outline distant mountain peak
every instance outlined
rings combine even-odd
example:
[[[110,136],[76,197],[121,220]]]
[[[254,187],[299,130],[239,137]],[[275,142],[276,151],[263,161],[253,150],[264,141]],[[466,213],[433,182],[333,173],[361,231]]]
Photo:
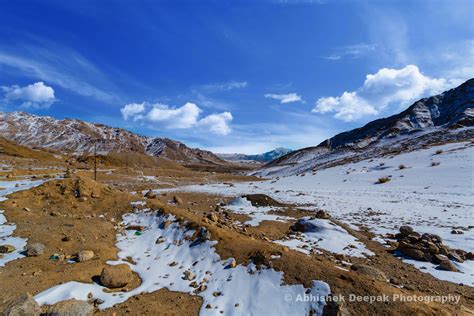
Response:
[[[255,161],[262,162],[266,163],[278,158],[293,151],[287,148],[282,147],[278,147],[273,150],[260,154],[249,155],[245,154],[218,154],[219,157],[225,160],[232,161]]]

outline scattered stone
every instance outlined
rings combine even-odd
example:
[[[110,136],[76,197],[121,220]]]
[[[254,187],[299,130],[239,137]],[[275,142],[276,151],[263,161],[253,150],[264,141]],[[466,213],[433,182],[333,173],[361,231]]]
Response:
[[[323,219],[329,219],[331,217],[329,213],[323,210],[318,210],[315,215],[316,218]]]
[[[211,294],[215,297],[221,296],[223,294],[221,292],[217,291],[215,292],[214,292]]]
[[[374,278],[380,281],[386,282],[387,278],[384,273],[376,268],[367,265],[361,264],[355,264],[351,266],[351,270],[356,271],[360,273]]]
[[[454,230],[454,228],[451,232],[451,234],[463,234],[465,233],[461,230]]]
[[[178,205],[179,205],[183,204],[183,200],[179,197],[177,196],[173,196],[173,202]]]
[[[157,194],[151,190],[149,190],[144,196],[149,199],[155,199],[157,196]]]
[[[89,250],[81,250],[77,255],[77,260],[78,262],[82,262],[87,261],[93,259],[95,255],[93,251]]]
[[[27,207],[24,207],[23,210],[27,212],[31,212],[31,209]]]
[[[456,253],[452,252],[451,251],[448,255],[449,260],[450,259],[461,263],[465,261]]]
[[[119,264],[117,265],[110,265],[105,267],[102,271],[100,278],[100,282],[105,286],[109,288],[117,288],[122,287],[126,285],[131,282],[133,278],[133,274],[128,264]]]
[[[78,300],[72,299],[62,301],[50,306],[47,315],[54,316],[72,316],[70,315],[79,316],[89,316],[93,315],[94,309],[92,305],[85,301]]]
[[[184,272],[184,276],[183,279],[190,281],[192,281],[196,277],[194,273],[188,270]]]
[[[231,261],[228,266],[230,268],[234,268],[238,265],[237,264],[236,260],[232,258]]]
[[[83,202],[87,201],[87,197],[83,196],[81,197],[79,197],[78,200],[79,202]]]
[[[35,244],[31,244],[27,245],[26,251],[26,255],[29,257],[39,256],[43,254],[45,246],[43,244],[37,243],[33,243]]]
[[[42,311],[40,305],[36,302],[31,294],[25,293],[18,298],[14,301],[9,304],[5,310],[2,315],[9,316],[39,316]]]
[[[214,213],[212,213],[207,216],[208,218],[209,219],[214,222],[217,222],[218,220],[218,216]]]
[[[17,249],[12,245],[0,245],[0,254],[10,253],[15,251]]]

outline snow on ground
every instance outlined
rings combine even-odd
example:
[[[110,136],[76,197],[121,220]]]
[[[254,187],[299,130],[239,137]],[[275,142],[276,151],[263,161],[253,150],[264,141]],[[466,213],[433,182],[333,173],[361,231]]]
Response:
[[[236,183],[232,187],[222,184],[195,185],[176,189],[185,191],[202,192],[230,196],[257,193],[267,194],[272,197],[283,202],[305,205],[309,209],[321,208],[329,212],[335,218],[354,227],[365,226],[380,237],[388,233],[396,233],[401,225],[409,225],[421,233],[433,233],[442,237],[445,244],[453,248],[458,248],[468,251],[474,251],[474,146],[471,142],[447,144],[393,156],[360,161],[317,171],[314,175],[310,173],[276,178],[271,181]],[[473,270],[474,261],[467,261],[463,264],[467,272]],[[377,185],[378,178],[389,177],[391,181]],[[465,234],[450,234],[453,228],[461,229]],[[473,273],[464,273],[465,278],[474,280]],[[453,271],[451,280],[455,283],[458,276]]]
[[[24,238],[15,237],[11,236],[16,228],[16,225],[11,223],[7,223],[7,218],[3,215],[4,211],[0,209],[0,245],[10,245],[14,246],[16,250],[10,253],[0,254],[0,267],[4,266],[8,262],[24,257],[21,253],[26,245],[26,239]],[[45,180],[31,181],[22,180],[20,181],[0,181],[0,201],[3,201],[7,199],[5,196],[12,193],[17,191],[29,189],[36,186],[42,184]]]
[[[256,207],[252,205],[250,201],[243,197],[237,197],[228,204],[225,208],[237,214],[244,214],[250,216],[252,219],[244,223],[253,226],[258,226],[261,222],[266,220],[273,221],[287,222],[288,220],[293,219],[290,217],[272,214],[268,214],[268,212],[273,211],[277,211],[282,208],[274,207]]]
[[[360,242],[353,236],[340,226],[335,224],[329,220],[323,219],[310,219],[309,216],[301,219],[310,228],[299,236],[295,235],[290,235],[288,239],[276,241],[278,243],[308,254],[316,249],[323,249],[335,253],[356,257],[362,257],[374,255],[374,253],[367,249],[364,244]]]
[[[229,267],[230,260],[221,260],[214,248],[216,241],[208,241],[195,245],[187,238],[195,232],[191,230],[186,231],[174,222],[165,228],[163,224],[165,220],[173,220],[172,216],[168,217],[160,216],[153,212],[139,212],[123,216],[126,225],[141,225],[147,227],[140,235],[132,231],[126,231],[126,235],[118,235],[119,260],[107,263],[112,264],[128,263],[132,270],[140,275],[143,284],[130,292],[106,293],[103,287],[95,283],[91,284],[72,282],[58,285],[36,295],[35,299],[41,304],[50,304],[73,298],[81,300],[88,300],[88,293],[104,301],[99,307],[103,309],[125,301],[129,298],[140,293],[156,291],[162,288],[192,294],[194,289],[188,280],[183,279],[184,271],[193,271],[197,283],[205,282],[207,289],[197,294],[204,299],[199,315],[307,315],[312,308],[321,316],[324,302],[304,302],[295,300],[299,295],[303,297],[307,289],[300,285],[283,285],[283,273],[270,269],[257,270],[253,265],[245,266],[239,265],[234,268]],[[309,290],[312,295],[322,298],[330,292],[328,284],[316,280],[313,287]],[[132,265],[123,260],[129,256],[137,263]],[[155,241],[161,237],[164,242],[156,244]],[[212,294],[220,291],[218,297]],[[169,264],[173,262],[177,262],[173,267]],[[289,294],[294,299],[288,300]],[[212,308],[205,308],[208,303]]]

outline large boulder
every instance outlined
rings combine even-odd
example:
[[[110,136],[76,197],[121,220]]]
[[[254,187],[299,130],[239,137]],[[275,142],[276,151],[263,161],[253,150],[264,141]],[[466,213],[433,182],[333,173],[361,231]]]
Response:
[[[76,299],[69,299],[71,300],[62,301],[50,306],[48,310],[47,315],[52,316],[89,316],[93,315],[94,311],[94,307],[86,301],[74,300]]]
[[[449,260],[442,260],[438,266],[437,269],[447,271],[455,272],[459,272],[459,271],[455,265]]]
[[[409,236],[414,231],[412,227],[405,225],[406,226],[401,226],[399,229],[401,235],[404,236]]]
[[[89,250],[81,250],[77,255],[77,260],[78,262],[82,262],[87,261],[93,259],[95,255],[93,251]]]
[[[39,316],[41,313],[41,309],[40,305],[36,302],[31,294],[25,293],[18,298],[14,301],[10,303],[4,311],[2,315],[7,316]]]
[[[128,264],[120,264],[116,265],[111,265],[107,266],[103,269],[100,277],[100,281],[105,287],[112,288],[117,288],[125,286],[130,283],[133,279],[133,273]]]

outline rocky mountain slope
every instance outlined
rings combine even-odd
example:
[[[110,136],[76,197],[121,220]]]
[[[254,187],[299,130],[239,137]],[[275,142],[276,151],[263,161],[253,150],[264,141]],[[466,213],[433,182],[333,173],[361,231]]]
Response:
[[[280,147],[270,151],[260,154],[253,155],[239,154],[218,154],[219,157],[225,160],[232,161],[248,161],[269,162],[293,151],[290,149]]]
[[[404,111],[395,115],[373,121],[360,128],[341,133],[324,141],[316,147],[310,147],[295,151],[271,162],[257,173],[261,175],[295,174],[323,168],[352,161],[415,150],[425,146],[454,141],[474,140],[474,79],[470,79],[458,87],[438,95],[422,99],[416,102]]]
[[[38,116],[23,112],[0,113],[0,135],[6,139],[31,148],[44,148],[56,151],[80,154],[93,152],[95,145],[98,153],[105,154],[111,152],[137,152],[172,160],[189,163],[201,163],[226,164],[223,160],[210,152],[197,149],[192,149],[179,142],[164,138],[154,138],[141,136],[121,128],[110,127],[102,124],[94,124],[75,119],[66,119],[60,120],[47,116]]]

